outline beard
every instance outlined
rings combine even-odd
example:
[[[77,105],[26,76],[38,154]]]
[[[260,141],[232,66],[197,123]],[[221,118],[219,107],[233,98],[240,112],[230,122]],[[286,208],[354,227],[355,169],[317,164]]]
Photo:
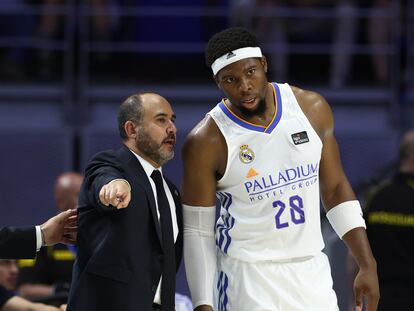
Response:
[[[264,98],[262,100],[261,98],[256,108],[252,110],[250,109],[248,109],[242,106],[238,107],[243,116],[248,118],[256,116],[264,113],[266,109],[266,102]]]
[[[157,143],[143,127],[140,127],[138,130],[136,139],[135,144],[136,148],[149,158],[151,159],[161,166],[165,163],[173,158],[175,153],[174,150],[169,150],[163,147],[163,142]],[[169,135],[166,139],[174,137],[174,135]]]

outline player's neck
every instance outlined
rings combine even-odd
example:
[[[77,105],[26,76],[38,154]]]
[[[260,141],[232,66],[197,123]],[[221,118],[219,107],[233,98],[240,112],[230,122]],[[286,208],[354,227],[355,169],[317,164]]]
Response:
[[[274,118],[274,115],[276,111],[276,101],[273,90],[273,87],[269,83],[266,93],[262,109],[257,109],[257,111],[249,113],[245,113],[245,112],[237,108],[237,113],[240,117],[246,121],[254,124],[263,126],[267,126],[271,123]]]

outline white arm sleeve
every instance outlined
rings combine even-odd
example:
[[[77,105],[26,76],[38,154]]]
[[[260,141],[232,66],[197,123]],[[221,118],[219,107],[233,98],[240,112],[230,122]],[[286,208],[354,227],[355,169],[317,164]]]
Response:
[[[216,249],[214,233],[215,223],[215,206],[208,207],[204,207],[183,205],[184,233],[184,257],[186,274],[194,308],[200,305],[209,305],[213,307],[213,303],[214,283],[216,271]]]

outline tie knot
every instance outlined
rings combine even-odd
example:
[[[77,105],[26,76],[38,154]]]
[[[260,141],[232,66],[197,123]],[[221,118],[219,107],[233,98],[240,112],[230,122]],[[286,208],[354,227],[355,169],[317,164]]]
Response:
[[[151,177],[157,185],[158,184],[162,184],[162,179],[161,172],[158,170],[154,170],[151,175]]]

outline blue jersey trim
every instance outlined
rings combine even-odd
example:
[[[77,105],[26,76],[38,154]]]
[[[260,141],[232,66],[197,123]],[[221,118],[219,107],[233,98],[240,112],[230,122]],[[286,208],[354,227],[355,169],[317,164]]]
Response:
[[[282,103],[280,91],[279,87],[276,83],[272,83],[276,96],[276,112],[271,122],[267,127],[259,125],[254,124],[246,121],[236,115],[225,103],[224,99],[219,103],[219,107],[225,114],[229,118],[238,125],[250,130],[259,132],[264,133],[271,133],[275,128],[279,122],[281,118],[282,114]]]
[[[244,120],[238,117],[228,108],[224,102],[224,100],[222,100],[219,104],[219,106],[222,110],[232,121],[241,126],[247,129],[260,132],[264,132],[266,128],[258,125],[255,125]]]
[[[266,129],[265,132],[270,134],[280,121],[282,114],[282,102],[281,97],[280,90],[277,84],[276,83],[272,83],[276,92],[276,99],[277,99],[276,103],[277,107],[276,114],[273,121],[269,125]]]
[[[228,278],[226,274],[225,274],[222,270],[219,275],[218,281],[217,284],[217,288],[219,295],[218,307],[218,311],[227,311],[228,296],[227,295],[228,282]]]
[[[222,192],[218,192],[217,195],[219,199],[224,210],[221,216],[223,223],[217,225],[216,229],[218,233],[218,237],[216,239],[216,244],[223,252],[227,254],[229,246],[230,246],[232,239],[229,231],[233,228],[235,224],[235,220],[228,211],[232,203],[232,198],[231,194]]]

